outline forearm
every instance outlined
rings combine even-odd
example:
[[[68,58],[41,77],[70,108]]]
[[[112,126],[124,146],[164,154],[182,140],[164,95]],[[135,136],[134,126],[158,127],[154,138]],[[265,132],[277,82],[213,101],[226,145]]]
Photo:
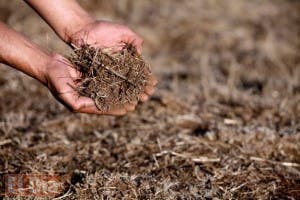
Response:
[[[44,69],[49,61],[51,54],[41,49],[35,44],[19,33],[13,30],[6,25],[0,22],[0,62],[9,65],[14,68],[21,71],[34,78],[45,84],[46,82],[44,75]]]
[[[76,0],[25,0],[31,7],[37,11],[40,15],[54,30],[65,42],[70,43],[72,35],[78,31],[83,27],[88,24],[94,22],[94,19],[78,4]]]

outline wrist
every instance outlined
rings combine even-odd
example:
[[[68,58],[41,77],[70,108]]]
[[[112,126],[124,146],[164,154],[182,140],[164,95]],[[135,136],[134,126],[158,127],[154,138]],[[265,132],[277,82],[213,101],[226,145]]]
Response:
[[[96,20],[86,13],[81,13],[83,14],[79,14],[74,17],[75,18],[71,20],[73,21],[65,30],[63,35],[63,39],[67,44],[71,44],[75,39],[76,35],[76,33],[81,32],[79,31],[86,29],[84,28],[91,24],[96,22]]]
[[[57,53],[49,53],[45,58],[43,63],[41,63],[41,64],[38,71],[38,77],[37,79],[42,83],[48,87],[49,77],[49,72],[51,71],[60,64],[63,63],[65,63],[66,58],[61,55]]]
[[[80,6],[76,0],[50,0],[52,1],[44,0],[26,0],[27,3],[41,15],[44,19],[54,30],[59,36],[62,39],[67,43],[70,44],[72,35],[83,27],[87,24],[91,23],[95,20]]]
[[[43,55],[40,55],[39,62],[35,64],[33,77],[42,83],[42,84],[47,85],[47,72],[49,67],[53,61],[53,59],[55,55],[55,53],[45,52],[44,51]]]

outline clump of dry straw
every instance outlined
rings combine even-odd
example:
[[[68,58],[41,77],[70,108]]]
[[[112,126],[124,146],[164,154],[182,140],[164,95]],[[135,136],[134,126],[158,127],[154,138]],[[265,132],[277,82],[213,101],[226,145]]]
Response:
[[[81,73],[81,77],[77,88],[75,88],[79,93],[79,94],[93,99],[98,109],[104,111],[108,111],[113,106],[128,103],[139,100],[139,95],[144,91],[148,78],[151,73],[149,66],[138,53],[135,47],[130,44],[126,44],[121,51],[115,52],[111,49],[107,49],[96,48],[90,45],[86,44],[78,48],[76,46],[69,59],[73,64]]]

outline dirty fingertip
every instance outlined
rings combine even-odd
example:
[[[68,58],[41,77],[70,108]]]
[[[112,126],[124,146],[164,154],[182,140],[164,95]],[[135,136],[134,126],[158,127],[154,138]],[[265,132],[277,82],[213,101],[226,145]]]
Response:
[[[145,92],[149,95],[151,95],[155,92],[155,88],[152,86],[146,86],[145,88]]]
[[[127,112],[128,110],[130,112],[135,110],[135,105],[131,104],[125,104],[124,106]]]
[[[140,101],[144,102],[148,100],[149,99],[148,95],[147,95],[143,93],[143,94],[140,95]]]
[[[155,76],[151,75],[149,76],[149,80],[148,80],[150,85],[155,86],[158,82]]]

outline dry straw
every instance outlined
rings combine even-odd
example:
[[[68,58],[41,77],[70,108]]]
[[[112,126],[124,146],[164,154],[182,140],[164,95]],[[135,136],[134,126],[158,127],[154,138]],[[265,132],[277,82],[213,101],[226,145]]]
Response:
[[[99,49],[86,44],[79,48],[75,47],[74,51],[71,55],[69,59],[81,73],[81,77],[78,81],[78,87],[76,89],[79,93],[81,95],[89,97],[93,99],[98,109],[104,111],[109,110],[112,106],[134,102],[139,100],[139,96],[143,91],[147,83],[147,79],[151,73],[149,67],[131,44],[126,44],[120,52],[113,51],[113,48],[107,49]]]

